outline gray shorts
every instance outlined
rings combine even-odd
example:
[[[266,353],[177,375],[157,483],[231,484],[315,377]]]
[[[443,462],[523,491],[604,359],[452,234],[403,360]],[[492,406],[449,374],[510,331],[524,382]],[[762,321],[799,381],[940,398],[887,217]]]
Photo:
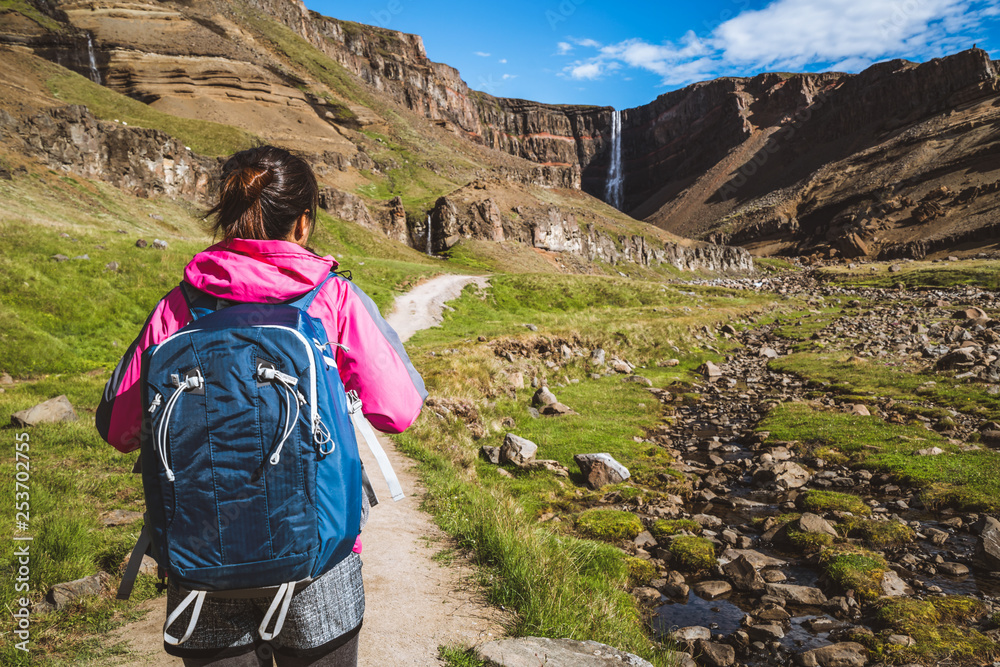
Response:
[[[323,654],[350,640],[360,628],[364,613],[364,593],[361,571],[361,557],[353,552],[349,557],[294,595],[282,631],[269,643],[276,654],[300,657]],[[220,598],[206,597],[195,630],[189,639],[179,646],[164,644],[165,651],[171,655],[190,658],[226,657],[249,653],[262,643],[257,630],[271,602],[271,597],[247,599]],[[167,614],[179,605],[184,596],[175,586],[168,589]],[[187,625],[191,611],[185,610],[172,626],[175,634]]]

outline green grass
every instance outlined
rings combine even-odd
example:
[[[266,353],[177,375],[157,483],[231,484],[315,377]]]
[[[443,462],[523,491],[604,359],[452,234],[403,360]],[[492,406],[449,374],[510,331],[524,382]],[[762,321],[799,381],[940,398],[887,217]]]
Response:
[[[712,542],[702,537],[680,535],[673,538],[667,547],[671,557],[671,564],[679,570],[697,572],[709,570],[717,564],[714,546]]]
[[[7,11],[12,11],[25,16],[50,32],[63,32],[64,26],[40,11],[27,0],[0,0],[0,13]]]
[[[828,578],[843,590],[854,590],[857,598],[863,601],[872,601],[882,595],[881,580],[888,568],[886,561],[878,554],[861,548],[848,545],[840,545],[828,549],[820,553],[820,567]]]
[[[81,417],[76,423],[40,425],[27,430],[30,462],[29,498],[30,514],[30,592],[16,591],[11,574],[18,566],[13,540],[0,543],[0,571],[7,573],[0,585],[0,606],[13,609],[15,600],[23,596],[36,601],[54,584],[88,576],[102,569],[117,577],[122,560],[134,544],[140,525],[104,528],[97,519],[102,512],[114,509],[144,510],[140,478],[131,473],[134,456],[123,456],[101,441],[93,424],[93,415],[106,376],[53,376],[43,380],[21,383],[0,394],[0,423],[8,423],[11,413],[65,392]],[[32,656],[35,661],[46,660],[46,664],[106,655],[111,648],[91,636],[134,618],[134,606],[155,594],[152,578],[143,577],[131,601],[121,603],[105,597],[85,599],[63,610],[32,616]],[[14,523],[15,485],[0,485],[1,518],[10,526]],[[14,434],[4,440],[0,472],[6,480],[15,478]],[[5,642],[0,649],[0,662],[6,665],[29,664],[23,654]],[[11,616],[7,615],[2,627],[8,631]]]
[[[455,465],[454,461],[431,451],[416,431],[395,436],[402,450],[419,461],[421,475],[428,488],[427,506],[441,526],[482,565],[481,576],[491,602],[516,612],[511,634],[596,640],[640,655],[658,665],[667,666],[667,658],[646,635],[641,615],[627,590],[631,576],[625,554],[611,545],[560,535],[537,526],[531,516],[504,489],[499,476],[493,475],[479,483],[469,483],[470,470]],[[431,418],[423,415],[420,422]]]
[[[921,601],[904,598],[890,598],[877,603],[872,614],[876,626],[885,629],[874,636],[855,635],[855,639],[870,648],[872,661],[884,661],[889,664],[898,665],[907,663],[940,664],[939,660],[961,665],[978,665],[987,664],[998,656],[998,647],[993,641],[975,629],[967,626],[981,620],[986,614],[986,608],[981,600],[961,596],[940,596]],[[892,633],[908,635],[917,641],[915,645],[906,647],[890,644],[886,640]]]
[[[823,490],[812,489],[807,491],[802,502],[802,508],[807,511],[817,513],[829,512],[833,511],[850,512],[857,515],[865,515],[870,514],[871,510],[860,497],[852,494]]]
[[[920,427],[889,424],[874,416],[863,417],[845,413],[818,410],[805,403],[786,403],[778,406],[759,424],[758,430],[770,432],[773,441],[797,441],[806,449],[831,449],[844,454],[855,467],[892,473],[897,479],[922,489],[922,498],[929,507],[948,506],[965,510],[992,511],[1000,507],[1000,454],[987,450],[961,452],[938,434]],[[919,456],[916,451],[936,446],[947,452],[937,456]]]
[[[577,529],[586,536],[609,542],[617,542],[634,539],[642,530],[642,524],[638,516],[630,512],[611,509],[598,509],[585,510],[577,519],[576,524]]]
[[[774,370],[792,373],[815,383],[828,383],[823,389],[851,396],[875,396],[892,398],[896,400],[922,402],[927,401],[986,419],[1000,419],[1000,396],[989,395],[982,386],[956,381],[946,375],[928,374],[902,367],[892,361],[867,361],[852,357],[848,359],[838,353],[811,353],[799,352],[770,361],[769,366]],[[925,385],[932,380],[934,385]]]
[[[694,521],[689,519],[676,519],[672,520],[664,519],[659,519],[654,522],[651,527],[651,534],[658,539],[675,535],[683,531],[698,535],[701,531],[701,525]]]
[[[915,532],[910,527],[895,520],[883,521],[872,520],[859,517],[846,517],[837,527],[845,537],[860,538],[866,546],[878,549],[892,548],[901,546],[910,542],[915,538]]]
[[[853,270],[841,266],[820,268],[817,272],[819,278],[845,285],[888,288],[894,287],[901,283],[908,288],[931,288],[970,285],[992,290],[1000,288],[1000,262],[988,260],[966,260],[959,262],[945,262],[933,263],[929,261],[899,262],[901,270],[897,272],[889,272],[889,267],[897,263],[876,263],[860,265]]]
[[[438,650],[438,656],[443,662],[446,667],[488,667],[486,662],[477,656],[475,649],[455,645],[451,646],[440,646]]]
[[[147,105],[91,81],[85,77],[54,64],[39,60],[49,72],[46,82],[53,96],[64,103],[86,105],[92,114],[103,120],[117,120],[136,127],[160,130],[181,141],[196,153],[211,156],[226,156],[253,145],[260,140],[250,133],[232,126],[213,122],[179,117],[155,110]]]

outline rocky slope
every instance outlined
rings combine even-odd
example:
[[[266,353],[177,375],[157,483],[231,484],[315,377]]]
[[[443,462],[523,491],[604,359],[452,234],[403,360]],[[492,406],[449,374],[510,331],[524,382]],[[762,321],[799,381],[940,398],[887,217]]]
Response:
[[[9,69],[35,71],[34,82],[10,83],[0,96],[6,150],[34,155],[52,166],[116,183],[140,195],[159,192],[201,200],[209,183],[205,168],[212,160],[158,137],[162,150],[146,147],[147,134],[114,123],[119,102],[109,101],[91,115],[83,110],[54,111],[59,98],[90,105],[97,93],[74,81],[69,95],[53,87],[51,74],[30,58],[41,56],[170,116],[227,125],[309,154],[324,183],[324,201],[332,213],[368,226],[415,247],[426,248],[428,215],[437,252],[464,238],[509,242],[586,259],[717,270],[746,270],[753,267],[746,253],[683,240],[633,220],[579,191],[602,188],[591,167],[606,143],[599,128],[611,110],[555,107],[516,100],[503,100],[470,91],[453,68],[427,60],[420,37],[327,18],[306,10],[299,0],[180,2],[40,1],[0,13],[0,40]],[[480,181],[478,204],[503,200],[504,207],[489,210],[487,226],[464,204],[443,213],[441,198]],[[156,184],[164,165],[180,160],[185,164],[184,183],[164,188]],[[86,149],[69,150],[78,135],[86,136]],[[582,234],[575,221],[582,213],[587,222]],[[117,154],[130,163],[124,166],[109,157]],[[35,93],[26,105],[21,89]],[[499,235],[489,225],[507,229]]]
[[[858,74],[764,74],[751,78],[726,78],[695,84],[622,112],[623,211],[681,236],[744,246],[757,254],[820,254],[827,257],[911,257],[994,244],[998,224],[989,195],[999,187],[1000,175],[991,158],[1000,149],[990,131],[1000,112],[996,66],[982,50],[971,50],[920,65],[903,61],[882,62]],[[167,113],[233,124],[275,141],[323,155],[335,169],[329,185],[353,193],[367,176],[400,168],[399,153],[378,161],[373,134],[397,131],[402,118],[409,132],[446,149],[422,163],[445,180],[413,197],[401,192],[409,223],[394,204],[371,205],[399,239],[426,245],[424,221],[441,196],[486,174],[501,174],[505,183],[581,190],[603,198],[611,151],[611,108],[543,104],[471,91],[455,68],[428,60],[421,37],[321,16],[296,0],[184,3],[66,2],[37,3],[40,22],[10,11],[0,16],[2,41],[31,45],[32,50]],[[478,235],[475,215],[455,228]],[[501,212],[509,226],[518,224],[513,208]],[[527,238],[535,233],[527,228],[503,238]],[[571,232],[560,243],[576,249]],[[520,203],[544,205],[544,196]],[[456,236],[442,226],[438,238]],[[604,207],[602,217],[620,220]]]

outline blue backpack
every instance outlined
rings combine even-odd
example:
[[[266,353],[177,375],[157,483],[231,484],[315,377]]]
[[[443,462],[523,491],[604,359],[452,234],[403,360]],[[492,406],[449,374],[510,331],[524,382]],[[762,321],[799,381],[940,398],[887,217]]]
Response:
[[[275,594],[259,630],[265,642],[280,633],[293,593],[350,555],[360,530],[363,485],[374,505],[377,501],[363,473],[354,428],[356,424],[372,446],[374,437],[355,392],[346,395],[323,323],[305,313],[325,282],[287,304],[228,304],[182,283],[194,321],[143,353],[141,384],[144,411],[140,459],[147,510],[145,526],[122,581],[129,591],[143,553],[150,549],[159,566],[186,595],[164,624],[164,641],[175,645],[185,642],[193,633],[205,596],[252,597]],[[375,453],[397,501],[403,495],[380,447]],[[186,631],[179,639],[167,633],[169,628],[190,605],[194,605]],[[274,613],[278,613],[273,630],[267,630]]]

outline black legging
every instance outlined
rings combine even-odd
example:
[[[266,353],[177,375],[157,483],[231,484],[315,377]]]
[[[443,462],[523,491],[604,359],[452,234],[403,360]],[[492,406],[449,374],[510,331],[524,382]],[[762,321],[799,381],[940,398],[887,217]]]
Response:
[[[224,658],[210,658],[204,659],[184,658],[184,667],[271,667],[276,663],[277,667],[357,667],[358,643],[359,634],[355,634],[350,640],[327,653],[322,655],[306,657],[293,657],[274,653],[274,662],[272,662],[270,646],[266,644],[259,645],[256,651],[237,656]]]

